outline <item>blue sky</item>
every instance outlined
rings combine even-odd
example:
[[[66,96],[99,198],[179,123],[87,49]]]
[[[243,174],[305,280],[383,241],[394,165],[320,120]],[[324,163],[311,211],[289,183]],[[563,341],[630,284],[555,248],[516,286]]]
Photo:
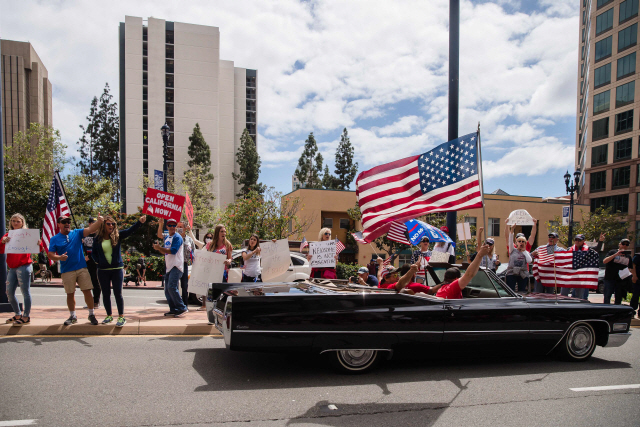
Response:
[[[117,27],[126,14],[216,26],[221,30],[221,58],[235,61],[235,66],[258,69],[258,145],[263,163],[261,181],[285,193],[290,191],[292,176],[306,136],[313,131],[323,156],[333,170],[333,156],[343,128],[347,127],[361,171],[395,159],[424,152],[447,139],[448,1],[272,1],[223,2],[187,1],[177,4],[166,1],[111,1],[108,8],[101,2],[64,1],[54,2],[0,0],[0,37],[31,41],[48,69],[54,85],[53,121],[74,154],[91,98],[99,94],[107,81],[116,96],[118,84]],[[511,194],[546,197],[564,195],[563,173],[573,167],[575,132],[579,0],[517,0],[475,1],[461,0],[460,135],[473,131],[481,121],[486,192],[500,188]]]

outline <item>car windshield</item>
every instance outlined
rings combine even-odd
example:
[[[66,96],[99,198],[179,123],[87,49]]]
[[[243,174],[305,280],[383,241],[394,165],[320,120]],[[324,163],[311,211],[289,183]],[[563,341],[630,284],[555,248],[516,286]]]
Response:
[[[477,274],[473,277],[471,281],[463,291],[463,298],[488,298],[509,297],[513,296],[502,286],[502,284],[484,269],[480,269]],[[441,283],[444,278],[445,268],[434,268],[434,271]],[[427,274],[428,286],[435,286],[436,284],[433,278],[430,274]],[[465,273],[465,269],[460,269],[462,275]]]

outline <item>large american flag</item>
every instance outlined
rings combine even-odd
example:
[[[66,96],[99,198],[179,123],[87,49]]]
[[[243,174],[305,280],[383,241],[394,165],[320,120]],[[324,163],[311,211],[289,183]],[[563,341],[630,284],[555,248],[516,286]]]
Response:
[[[402,221],[433,212],[442,212],[483,207],[483,202],[477,152],[478,134],[475,132],[443,144],[421,155],[409,157],[376,167],[359,174],[356,183],[356,191],[360,208],[362,213],[363,233],[365,241],[370,242],[388,231],[392,221]]]
[[[70,216],[71,213],[68,204],[60,179],[57,173],[55,173],[52,181],[44,219],[42,239],[45,246],[48,250],[50,239],[60,231],[57,224],[57,218],[60,216]],[[51,260],[49,264],[53,264]]]
[[[556,286],[570,288],[587,288],[596,289],[598,284],[599,256],[597,252],[593,250],[583,251],[558,251],[553,253],[553,255],[547,253],[546,247],[538,248],[539,257],[534,261],[533,270],[533,274],[536,279],[545,286],[550,287]],[[554,266],[554,257],[555,259],[555,269]],[[542,263],[540,256],[542,254]]]

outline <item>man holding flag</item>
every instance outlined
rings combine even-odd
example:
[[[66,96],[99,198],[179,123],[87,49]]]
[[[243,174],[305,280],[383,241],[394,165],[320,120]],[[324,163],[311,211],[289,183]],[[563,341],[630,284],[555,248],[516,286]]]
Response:
[[[67,326],[77,323],[77,318],[75,310],[75,288],[77,283],[82,291],[86,303],[89,309],[89,321],[94,325],[99,325],[94,313],[94,301],[91,291],[93,287],[90,274],[87,268],[83,250],[82,239],[98,231],[103,221],[103,217],[99,214],[96,221],[88,227],[71,231],[71,218],[67,216],[58,216],[57,225],[60,231],[49,242],[48,258],[55,262],[60,260],[60,270],[65,291],[67,295],[67,305],[71,315],[63,324]]]

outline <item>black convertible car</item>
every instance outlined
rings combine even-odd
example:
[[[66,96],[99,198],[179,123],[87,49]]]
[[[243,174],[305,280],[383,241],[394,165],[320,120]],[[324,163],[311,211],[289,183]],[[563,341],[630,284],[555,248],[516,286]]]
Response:
[[[596,346],[617,347],[625,343],[630,335],[630,324],[634,311],[628,306],[596,304],[583,300],[546,294],[531,294],[524,296],[514,293],[492,271],[481,269],[464,290],[461,300],[446,300],[421,293],[413,295],[382,289],[328,282],[213,284],[207,299],[207,312],[210,320],[224,336],[226,346],[231,350],[270,352],[312,352],[326,354],[337,369],[349,373],[359,373],[370,369],[383,357],[390,358],[394,351],[406,350],[432,356],[437,352],[453,351],[471,355],[490,352],[556,353],[567,360],[584,361],[592,355]],[[428,268],[429,286],[440,283],[449,264],[436,264]]]

